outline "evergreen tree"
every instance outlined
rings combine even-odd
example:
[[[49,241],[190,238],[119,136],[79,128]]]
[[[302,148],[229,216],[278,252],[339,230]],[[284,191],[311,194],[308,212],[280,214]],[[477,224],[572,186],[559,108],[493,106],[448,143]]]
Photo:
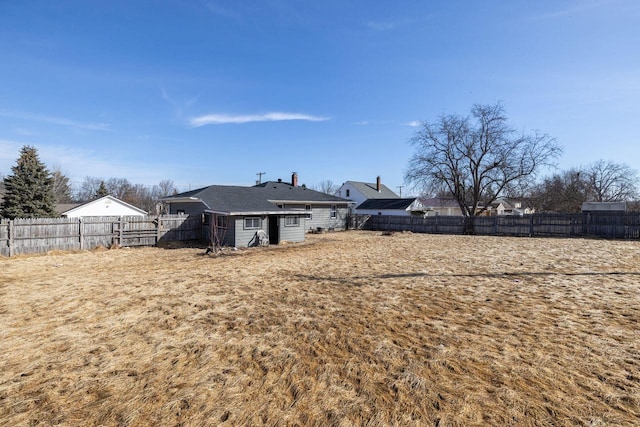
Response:
[[[106,196],[109,195],[109,192],[106,186],[104,181],[101,181],[95,197],[97,198],[101,198]]]
[[[37,150],[30,146],[24,146],[16,163],[12,168],[12,174],[5,177],[4,182],[6,191],[1,208],[2,216],[9,218],[22,218],[51,217],[56,216],[55,209],[55,201],[53,191],[53,179],[43,163],[38,158]]]

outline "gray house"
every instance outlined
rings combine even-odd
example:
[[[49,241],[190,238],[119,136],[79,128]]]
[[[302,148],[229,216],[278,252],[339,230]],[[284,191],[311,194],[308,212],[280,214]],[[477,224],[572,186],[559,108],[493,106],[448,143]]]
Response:
[[[277,244],[284,241],[291,242],[299,242],[304,240],[305,232],[320,229],[345,229],[347,220],[349,201],[338,197],[319,192],[297,185],[297,175],[293,174],[291,184],[280,181],[270,181],[250,187],[214,185],[178,194],[162,199],[169,214],[203,215],[205,226],[205,239],[210,240],[212,235],[217,235],[224,246],[246,247],[260,244],[260,237],[266,236],[270,244]]]

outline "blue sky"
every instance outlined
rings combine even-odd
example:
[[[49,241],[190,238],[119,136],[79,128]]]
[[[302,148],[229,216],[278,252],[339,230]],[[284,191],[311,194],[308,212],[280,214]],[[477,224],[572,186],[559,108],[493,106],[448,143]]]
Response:
[[[640,1],[628,0],[361,1],[327,0],[197,1],[39,1],[0,1],[0,174],[8,174],[23,145],[34,145],[47,166],[58,166],[77,184],[86,176],[128,178],[131,182],[151,185],[171,178],[182,190],[210,184],[252,185],[258,172],[267,172],[263,179],[289,179],[292,171],[298,171],[300,182],[311,186],[327,179],[339,184],[347,180],[374,181],[377,174],[394,191],[400,185],[412,150],[408,143],[419,121],[434,121],[442,114],[457,113],[466,115],[473,104],[502,102],[513,127],[526,131],[538,129],[555,137],[565,150],[559,162],[562,169],[584,165],[599,159],[613,160],[640,170]]]

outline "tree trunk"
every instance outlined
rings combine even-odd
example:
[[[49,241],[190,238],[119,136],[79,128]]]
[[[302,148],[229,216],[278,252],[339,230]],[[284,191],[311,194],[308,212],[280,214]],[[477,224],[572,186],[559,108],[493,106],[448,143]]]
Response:
[[[475,235],[475,216],[465,216],[464,219],[463,234],[466,235]]]

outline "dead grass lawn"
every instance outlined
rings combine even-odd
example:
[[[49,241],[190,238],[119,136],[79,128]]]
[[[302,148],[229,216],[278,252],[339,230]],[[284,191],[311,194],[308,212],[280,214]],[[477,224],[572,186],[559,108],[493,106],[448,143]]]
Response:
[[[243,251],[215,258],[198,249],[126,249],[0,259],[0,425],[177,425],[196,426],[219,425],[398,425],[463,426],[476,425],[640,425],[640,242],[482,237],[350,232],[308,236],[307,243]]]

